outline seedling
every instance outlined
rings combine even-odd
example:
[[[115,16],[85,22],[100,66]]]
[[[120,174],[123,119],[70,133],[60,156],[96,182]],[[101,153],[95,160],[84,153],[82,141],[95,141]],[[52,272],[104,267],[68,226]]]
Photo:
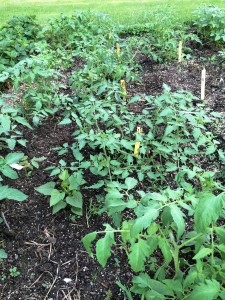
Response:
[[[20,273],[17,269],[17,267],[13,267],[9,269],[10,275],[10,276],[14,278],[19,276],[20,274]]]

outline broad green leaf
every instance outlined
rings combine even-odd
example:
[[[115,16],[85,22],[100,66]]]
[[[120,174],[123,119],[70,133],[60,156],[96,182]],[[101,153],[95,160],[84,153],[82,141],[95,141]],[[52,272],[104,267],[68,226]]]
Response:
[[[7,199],[18,201],[25,201],[23,200],[27,199],[28,196],[26,195],[22,192],[14,188],[8,188],[8,194]]]
[[[125,140],[121,140],[121,144],[125,149],[133,151],[134,149],[134,145],[133,147],[134,143],[135,142],[130,143],[132,142]]]
[[[133,189],[138,183],[138,182],[135,178],[129,177],[127,179],[126,177],[125,183],[127,187],[128,190]]]
[[[223,244],[219,244],[221,245],[217,245],[216,248],[220,250],[221,252],[225,253],[225,245]]]
[[[218,151],[219,157],[221,160],[221,161],[225,163],[225,155],[223,151],[221,150],[223,149],[219,149]]]
[[[10,153],[6,155],[5,159],[5,163],[9,165],[15,163],[19,162],[19,161],[24,155],[24,154],[20,152],[16,152],[14,153]]]
[[[222,210],[222,203],[221,199],[216,197],[214,194],[207,192],[201,192],[203,193],[199,193],[199,200],[195,210],[195,214],[194,217],[196,229],[201,232],[202,232],[206,231],[208,226],[210,225],[212,221],[216,222],[220,215]]]
[[[129,250],[130,250],[130,253],[128,255],[129,263],[134,271],[137,272],[143,271],[145,268],[144,264],[145,264],[146,259],[149,255],[150,251],[150,248],[146,240],[140,239],[138,239],[138,241],[132,245],[131,246]]]
[[[172,115],[170,114],[174,112],[173,111],[171,107],[165,107],[167,108],[163,109],[159,115],[161,117],[163,116],[167,116]]]
[[[205,283],[201,283],[195,286],[193,290],[190,295],[185,299],[189,300],[198,300],[202,299],[207,300],[216,300],[218,296],[220,289],[220,285],[217,281],[213,279],[214,280],[206,280]]]
[[[65,195],[65,192],[60,192],[59,190],[55,189],[54,188],[51,192],[50,203],[50,207],[54,206],[55,205],[60,202],[60,201],[64,199]]]
[[[165,300],[167,299],[164,295],[160,294],[157,292],[153,290],[147,290],[147,292],[143,295],[145,295],[145,299],[148,300],[154,300],[152,299],[157,300],[155,299],[160,300]]]
[[[70,118],[65,118],[57,125],[67,125],[72,123],[70,122],[72,122]]]
[[[215,152],[216,150],[216,145],[213,144],[209,146],[206,150],[205,154],[208,155],[209,155]]]
[[[80,192],[76,191],[74,191],[73,194],[73,196],[70,196],[66,197],[66,202],[72,206],[74,207],[81,208],[82,208],[83,203],[82,200],[82,194]]]
[[[25,139],[19,139],[18,138],[17,143],[23,146],[24,147],[26,147],[26,143],[29,142]]]
[[[88,234],[82,239],[82,243],[83,242],[85,248],[89,255],[90,256],[93,258],[93,254],[91,248],[92,242],[96,239],[97,233],[98,232],[92,232]]]
[[[60,174],[61,171],[60,168],[56,168],[53,170],[52,171],[50,174],[50,176],[54,176]]]
[[[184,232],[185,228],[184,215],[180,209],[180,208],[175,205],[171,205],[170,208],[171,215],[177,227],[177,238],[179,239],[182,235]]]
[[[32,120],[34,125],[36,125],[37,126],[40,122],[40,120],[38,116],[36,116],[38,115],[34,116]]]
[[[53,206],[52,213],[55,214],[66,207],[67,205],[64,201],[60,201],[60,202]]]
[[[212,249],[208,248],[203,248],[192,258],[195,259],[201,259],[207,256],[212,253]]]
[[[164,202],[168,201],[167,200],[167,196],[160,193],[153,192],[153,193],[146,194],[149,195],[151,200],[159,201]]]
[[[185,289],[188,288],[193,285],[193,284],[198,276],[198,275],[197,271],[191,271],[191,273],[190,271],[184,280],[184,285],[183,285]]]
[[[114,188],[110,189],[106,196],[106,201],[108,200],[119,199],[123,198],[123,194],[121,193],[116,189],[112,189]]]
[[[165,133],[164,131],[164,136],[165,136],[169,135],[172,131],[176,130],[176,126],[172,125],[168,125],[166,128]]]
[[[150,278],[146,273],[142,273],[138,276],[135,276],[133,280],[134,287],[130,290],[133,290],[138,289],[138,290],[142,289],[142,291],[151,290],[157,293],[158,294],[153,294],[153,295],[157,296],[151,299],[158,299],[158,295],[172,296],[173,297],[174,295],[172,289],[168,286],[161,282]]]
[[[64,170],[64,171],[60,173],[59,178],[60,179],[63,181],[64,181],[69,178],[69,174],[68,170]]]
[[[6,259],[8,257],[7,254],[4,249],[0,249],[0,259]]]
[[[107,209],[108,210],[110,215],[114,214],[114,213],[123,211],[127,206],[127,202],[125,202],[121,199],[114,198],[116,199],[111,199],[106,201],[106,205]]]
[[[79,189],[80,186],[85,183],[85,179],[84,181],[83,176],[81,172],[80,171],[75,173],[69,177],[69,184],[70,182],[69,189],[72,190],[70,191],[75,190]]]
[[[225,244],[225,229],[221,227],[217,227],[216,226],[215,231],[217,235],[217,239],[218,237],[219,242]]]
[[[88,187],[84,187],[87,189],[97,189],[103,186],[104,186],[105,182],[104,184],[104,180],[101,180],[99,181],[95,184]]]
[[[178,168],[176,164],[175,163],[167,162],[166,165],[167,168],[166,169],[167,172],[173,172],[177,170]]]
[[[161,295],[175,296],[174,295],[173,290],[168,286],[159,281],[152,279],[151,280],[150,278],[149,283],[152,289]]]
[[[104,268],[107,262],[107,261],[111,254],[111,246],[115,243],[114,238],[114,234],[113,232],[107,233],[109,232],[106,232],[105,237],[98,240],[96,244],[96,256],[98,261],[101,265]]]
[[[138,172],[137,175],[138,175],[138,179],[139,181],[143,181],[145,176],[144,173],[140,172]]]
[[[134,236],[135,236],[141,232],[145,229],[146,229],[151,225],[152,221],[156,219],[157,218],[159,214],[159,210],[151,207],[147,207],[145,213],[142,217],[137,218],[134,223],[134,224],[131,229],[131,235]]]
[[[31,129],[32,129],[32,126],[22,117],[18,116],[17,115],[14,119],[19,123]]]
[[[172,256],[170,247],[168,242],[165,238],[161,237],[159,237],[159,241],[158,244],[160,249],[162,253],[166,264],[169,264],[172,259]]]
[[[181,292],[181,293],[183,292],[182,281],[180,280],[170,279],[167,279],[163,280],[163,282],[164,283],[174,291],[177,292]]]
[[[201,134],[201,130],[199,128],[195,127],[193,131],[193,135],[195,140],[197,140]]]
[[[0,200],[6,199],[8,195],[8,186],[0,186]]]
[[[8,139],[6,141],[9,149],[12,150],[14,149],[16,144],[16,140],[12,138]]]
[[[3,128],[3,132],[8,133],[10,131],[11,123],[10,116],[8,115],[1,115],[0,121],[1,125]]]
[[[35,188],[35,190],[42,194],[46,196],[50,196],[52,191],[53,190],[55,186],[55,182],[49,182],[47,183],[42,185],[37,188]]]
[[[0,169],[3,175],[11,179],[17,179],[18,177],[18,176],[17,172],[10,167],[11,166],[5,165],[4,167]]]

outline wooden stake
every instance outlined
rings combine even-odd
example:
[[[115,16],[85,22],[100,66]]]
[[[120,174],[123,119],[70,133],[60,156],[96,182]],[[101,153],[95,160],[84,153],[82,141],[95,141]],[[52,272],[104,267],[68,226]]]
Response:
[[[182,60],[182,41],[179,42],[178,53],[178,62],[180,63]]]
[[[201,100],[204,100],[205,98],[205,88],[206,74],[206,70],[205,67],[202,71],[201,78]]]

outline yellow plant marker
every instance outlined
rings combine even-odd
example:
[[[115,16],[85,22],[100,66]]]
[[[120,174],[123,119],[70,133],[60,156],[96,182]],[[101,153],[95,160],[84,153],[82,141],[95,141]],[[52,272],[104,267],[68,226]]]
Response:
[[[141,127],[137,127],[137,133],[139,134],[143,132],[143,129]]]
[[[140,142],[136,142],[135,144],[134,151],[134,155],[137,156],[138,156],[139,152],[140,144]]]
[[[121,80],[120,83],[123,90],[123,95],[126,96],[127,96],[126,86],[125,81],[126,80]]]
[[[120,45],[117,43],[116,42],[117,55],[118,58],[120,58],[120,54],[121,50],[120,49]]]
[[[134,151],[134,155],[137,157],[139,153],[139,149],[141,144],[140,142],[136,142],[135,144]],[[137,134],[139,134],[143,132],[143,131],[142,127],[137,127]]]

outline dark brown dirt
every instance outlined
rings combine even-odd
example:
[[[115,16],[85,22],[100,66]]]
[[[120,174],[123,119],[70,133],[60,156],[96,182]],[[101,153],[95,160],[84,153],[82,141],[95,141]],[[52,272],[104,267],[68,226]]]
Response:
[[[27,131],[23,134],[28,141],[28,147],[22,150],[29,158],[46,156],[46,160],[40,163],[40,169],[33,169],[30,175],[21,170],[20,178],[15,181],[8,180],[7,184],[15,186],[30,196],[27,200],[21,203],[16,203],[12,201],[3,201],[1,208],[10,227],[10,231],[5,224],[0,224],[0,239],[9,257],[1,263],[0,272],[1,277],[6,276],[5,280],[0,281],[0,299],[24,300],[77,299],[93,300],[112,299],[123,300],[124,296],[115,283],[118,278],[125,284],[129,286],[132,274],[123,251],[116,248],[118,260],[112,257],[104,270],[94,259],[88,257],[81,240],[87,233],[97,230],[102,230],[102,224],[110,221],[107,215],[98,215],[93,211],[89,210],[91,201],[96,201],[93,193],[88,190],[83,190],[84,204],[84,216],[73,220],[69,210],[65,210],[55,215],[52,215],[48,199],[36,192],[34,188],[51,180],[48,172],[43,168],[58,162],[57,154],[51,149],[65,142],[69,142],[71,134],[74,130],[74,125],[66,126],[57,126],[58,119],[50,117],[43,126],[41,126],[32,131]],[[173,91],[182,89],[192,92],[195,96],[200,97],[200,78],[203,65],[200,61],[193,60],[180,64],[174,63],[162,65],[153,63],[150,59],[146,58],[142,65],[142,82],[128,85],[128,93],[132,96],[139,94],[156,95],[162,93],[164,84],[169,85]],[[224,92],[225,87],[220,81],[223,70],[215,65],[206,63],[205,66],[207,71],[206,88],[206,99],[211,107],[216,111],[225,111],[224,103],[225,99]],[[17,278],[10,277],[9,272],[10,267],[16,267],[20,274]],[[88,183],[96,182],[96,178],[92,178],[86,173]],[[66,92],[71,92],[66,84]],[[65,159],[70,160],[69,154]]]

